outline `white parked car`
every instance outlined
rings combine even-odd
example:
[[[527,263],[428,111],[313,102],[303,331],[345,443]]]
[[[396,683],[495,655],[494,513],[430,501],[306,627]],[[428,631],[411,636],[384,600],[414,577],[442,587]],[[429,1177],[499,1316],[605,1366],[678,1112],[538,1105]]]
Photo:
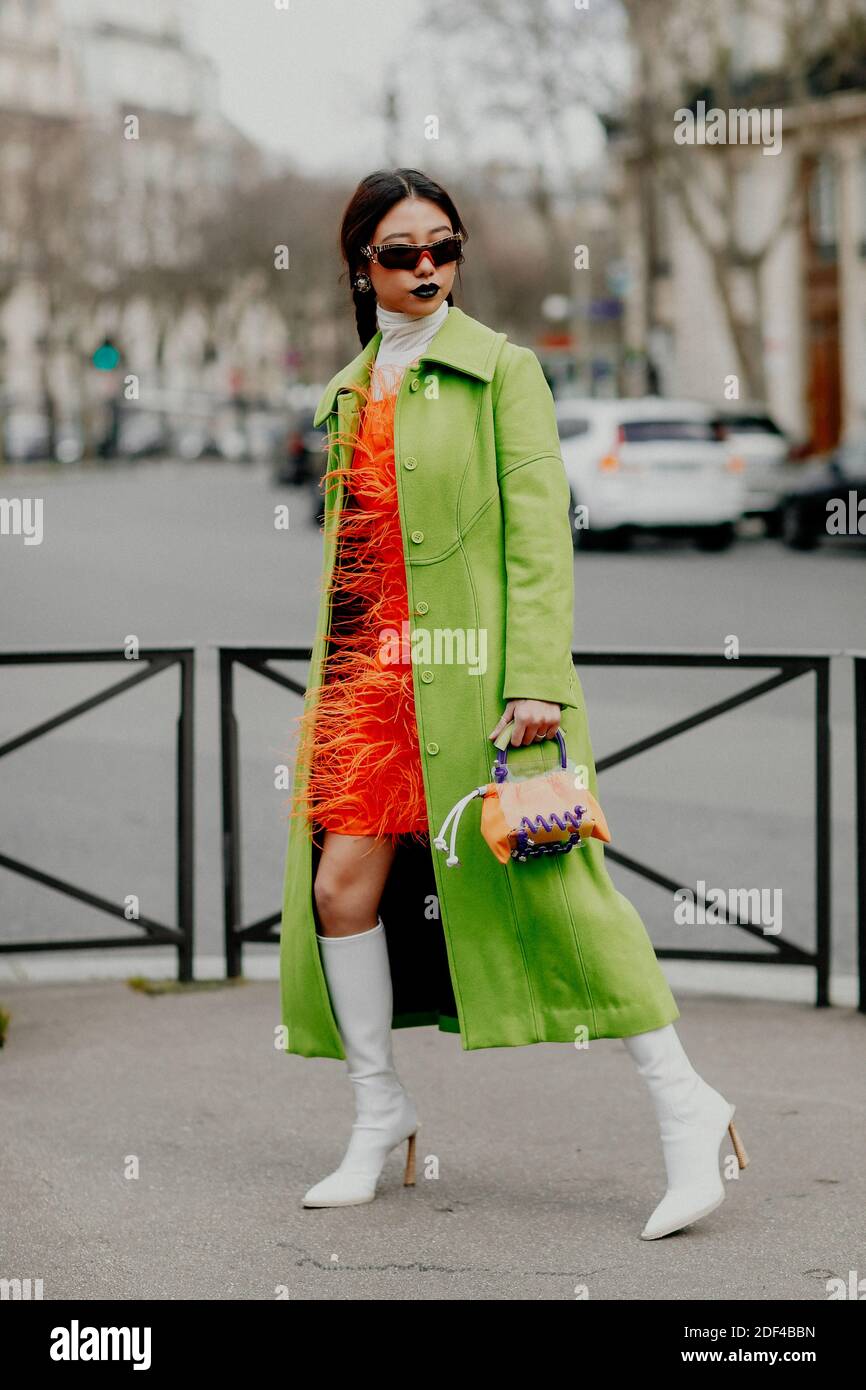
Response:
[[[790,485],[791,473],[790,456],[791,442],[769,413],[759,406],[754,408],[733,406],[721,409],[716,417],[726,430],[734,452],[744,460],[746,492],[745,515],[760,517],[764,522],[768,535],[780,535],[782,514],[781,500]]]
[[[669,400],[655,397],[609,400],[565,397],[555,402],[562,454],[572,494],[573,539],[576,547],[587,548],[604,544],[624,547],[636,532],[688,535],[703,549],[721,550],[735,540],[736,524],[745,509],[744,465],[716,422],[717,410],[700,402]]]

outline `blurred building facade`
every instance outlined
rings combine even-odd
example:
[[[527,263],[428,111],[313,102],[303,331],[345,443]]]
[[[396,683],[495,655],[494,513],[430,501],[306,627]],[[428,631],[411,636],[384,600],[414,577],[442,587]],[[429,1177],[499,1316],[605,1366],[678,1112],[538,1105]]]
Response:
[[[238,200],[263,173],[257,148],[220,113],[214,66],[191,43],[178,0],[149,0],[142,6],[123,0],[0,0],[0,362],[6,415],[20,420],[47,418],[50,426],[95,404],[111,387],[95,378],[91,355],[103,339],[117,345],[123,372],[137,376],[142,394],[193,391],[271,396],[281,391],[286,329],[256,284],[227,286],[225,296],[201,293],[188,271],[204,219],[217,220],[228,199]]]
[[[613,132],[613,196],[632,274],[626,303],[625,342],[640,351],[647,366],[639,388],[724,403],[731,376],[743,374],[723,296],[747,333],[752,331],[762,360],[758,393],[786,430],[818,451],[828,450],[842,438],[866,434],[866,51],[811,57],[793,78],[777,30],[764,19],[746,24],[747,14],[740,8],[741,27],[734,37],[735,108],[781,110],[781,149],[768,155],[752,144],[721,151],[711,144],[673,151],[674,103],[669,102],[668,152],[649,158],[647,143],[633,127]],[[703,180],[724,210],[694,227],[700,196],[693,197],[691,217],[669,176],[671,158],[680,160],[682,179]],[[692,110],[728,109],[711,85],[693,82]],[[707,243],[731,241],[723,274]],[[768,244],[758,265],[750,265],[749,252]]]

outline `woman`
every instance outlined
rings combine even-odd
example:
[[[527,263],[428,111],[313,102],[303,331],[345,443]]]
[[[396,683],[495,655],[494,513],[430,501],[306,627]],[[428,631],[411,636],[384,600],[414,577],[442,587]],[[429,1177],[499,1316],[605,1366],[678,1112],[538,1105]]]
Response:
[[[518,778],[547,770],[559,756],[553,737],[561,730],[581,785],[598,794],[581,684],[571,662],[574,589],[569,500],[550,391],[534,353],[464,314],[453,302],[452,285],[468,234],[448,193],[417,170],[378,171],[361,181],[344,214],[340,246],[350,274],[361,353],[327,384],[314,423],[328,422],[329,451],[325,485],[325,553],[317,633],[299,735],[284,889],[281,942],[282,1013],[289,1053],[345,1058],[355,1094],[356,1121],[340,1167],[305,1193],[304,1206],[332,1206],[371,1201],[388,1151],[408,1140],[405,1183],[413,1183],[417,1110],[394,1070],[391,1028],[429,1022],[460,1034],[463,1049],[621,1036],[651,1092],[660,1128],[669,1188],[641,1234],[650,1240],[692,1223],[723,1201],[718,1148],[729,1126],[741,1166],[746,1162],[731,1124],[734,1108],[694,1072],[672,1024],[680,1015],[638,913],[607,876],[601,841],[589,840],[579,851],[502,865],[467,827],[459,869],[431,856],[429,835],[467,788],[490,780],[491,741],[513,723],[508,766]]]

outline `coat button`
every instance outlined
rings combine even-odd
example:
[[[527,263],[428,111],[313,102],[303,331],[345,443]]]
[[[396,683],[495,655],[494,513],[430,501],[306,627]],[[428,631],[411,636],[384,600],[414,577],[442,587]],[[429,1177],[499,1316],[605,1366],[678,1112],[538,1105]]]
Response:
[[[425,601],[419,601],[416,607],[416,612],[420,614],[426,614],[429,610],[429,604]]]
[[[426,669],[421,672],[421,681],[428,684],[434,680],[434,674],[432,670]]]
[[[411,533],[411,539],[413,543],[421,543],[424,539],[424,533],[420,530],[416,530]]]
[[[417,466],[417,459],[413,456],[407,456],[403,461],[403,466],[408,470],[414,470]]]
[[[439,747],[438,743],[431,741],[426,744],[426,751],[431,755],[436,755],[439,751]]]

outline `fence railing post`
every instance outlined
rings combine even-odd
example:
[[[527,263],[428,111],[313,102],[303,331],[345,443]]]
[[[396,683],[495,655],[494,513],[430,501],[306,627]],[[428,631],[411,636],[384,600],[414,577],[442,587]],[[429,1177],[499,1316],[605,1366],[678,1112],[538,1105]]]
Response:
[[[866,1014],[866,653],[852,653],[854,672],[855,779],[856,791],[855,830],[855,851],[857,882],[857,913],[858,1011]]]
[[[816,980],[817,992],[816,1005],[822,1007],[830,1005],[829,991],[831,947],[831,813],[830,684],[830,670],[829,657],[815,665],[816,689],[816,755],[815,842],[816,944],[817,963]]]
[[[238,978],[242,969],[242,946],[239,934],[241,907],[240,818],[238,730],[234,707],[234,666],[231,654],[220,648],[219,657],[222,801],[222,841],[224,904],[224,925],[226,972],[228,978]]]
[[[182,934],[178,962],[178,978],[180,982],[192,982],[194,969],[195,852],[194,833],[195,748],[194,735],[194,651],[186,651],[180,657],[180,709],[177,724],[177,923]]]

